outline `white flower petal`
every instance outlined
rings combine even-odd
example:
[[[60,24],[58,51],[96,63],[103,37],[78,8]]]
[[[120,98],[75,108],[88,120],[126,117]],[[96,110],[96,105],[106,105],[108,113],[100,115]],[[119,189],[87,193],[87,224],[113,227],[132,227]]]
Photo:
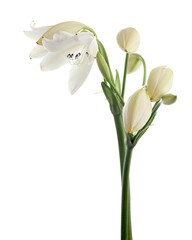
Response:
[[[34,48],[33,48],[29,55],[29,56],[31,59],[34,58],[42,57],[46,55],[47,54],[47,50],[42,46],[38,45]]]
[[[91,42],[93,39],[94,35],[90,32],[82,32],[75,35],[75,40],[80,42],[81,44],[85,46],[89,46]]]
[[[95,37],[94,37],[91,42],[88,48],[88,53],[95,58],[97,54],[98,48],[97,42]]]
[[[67,32],[72,34],[76,34],[77,33],[84,27],[85,27],[85,25],[81,23],[73,21],[68,21],[70,22],[65,22],[57,24],[53,26],[39,39],[37,43],[41,45],[42,43],[42,37],[44,38],[53,39],[53,35],[58,32],[62,31]]]
[[[53,26],[46,26],[38,28],[36,28],[34,27],[35,23],[32,25],[31,24],[32,31],[24,31],[25,35],[30,38],[36,41],[45,33]]]
[[[84,61],[81,65],[74,65],[71,70],[70,72],[68,84],[69,90],[71,94],[74,94],[82,85],[85,81],[90,71],[93,64],[93,61],[89,63],[87,62],[89,61],[87,57],[85,56],[86,59]]]
[[[81,45],[76,45],[78,46],[73,46],[73,48],[66,49],[68,50],[66,51],[48,52],[48,53],[43,59],[40,65],[42,71],[48,71],[56,69],[60,67],[69,62],[69,59],[67,57],[68,54],[79,52],[81,48]]]
[[[45,56],[40,64],[41,70],[44,71],[48,71],[56,69],[62,66],[68,62],[68,60],[66,56],[63,52],[55,52],[53,53],[49,53]]]
[[[79,44],[77,41],[75,41],[72,34],[64,32],[60,32],[56,34],[54,34],[54,38],[52,40],[45,38],[43,38],[42,43],[45,48],[50,52],[65,51],[68,49],[73,47]]]

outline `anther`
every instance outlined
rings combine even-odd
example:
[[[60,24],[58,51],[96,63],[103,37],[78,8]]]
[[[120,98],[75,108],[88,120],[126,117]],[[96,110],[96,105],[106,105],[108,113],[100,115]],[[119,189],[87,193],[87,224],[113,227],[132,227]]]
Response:
[[[81,56],[81,53],[77,53],[75,56],[75,60],[76,59]]]

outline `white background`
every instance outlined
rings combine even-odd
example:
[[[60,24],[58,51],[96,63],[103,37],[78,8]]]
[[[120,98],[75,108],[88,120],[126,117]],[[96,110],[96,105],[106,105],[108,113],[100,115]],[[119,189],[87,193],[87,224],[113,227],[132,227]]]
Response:
[[[178,102],[171,106],[161,106],[153,125],[134,149],[131,170],[132,218],[134,240],[192,240],[192,222],[192,180],[191,127],[192,119],[191,115],[192,59],[191,9],[189,0],[161,0],[105,1],[101,0],[95,1],[82,0],[64,1],[57,0],[51,1],[8,1],[1,3],[0,13],[1,23],[0,118],[0,240],[78,240],[120,240],[120,220],[121,186],[117,143],[114,125],[107,103],[101,91],[100,83],[102,78],[95,64],[85,84],[73,97],[69,95],[67,83],[69,66],[50,72],[40,72],[39,60],[29,60],[28,54],[36,44],[23,34],[23,30],[29,30],[29,24],[33,19],[41,26],[72,20],[83,22],[94,29],[107,50],[113,71],[117,68],[122,76],[123,70],[124,54],[116,44],[116,36],[119,30],[126,27],[134,27],[140,32],[141,44],[138,52],[142,55],[146,61],[148,74],[155,66],[168,65],[174,72],[174,83],[171,92],[178,95]],[[125,98],[142,85],[142,67],[137,73],[129,75]]]

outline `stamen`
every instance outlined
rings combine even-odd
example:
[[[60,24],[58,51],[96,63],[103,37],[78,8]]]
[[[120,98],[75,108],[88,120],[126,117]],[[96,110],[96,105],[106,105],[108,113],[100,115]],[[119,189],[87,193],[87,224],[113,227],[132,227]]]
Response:
[[[67,54],[67,58],[69,59],[69,63],[73,65],[80,65],[82,63],[85,56],[85,54],[88,58],[89,54],[89,53],[85,51],[85,47],[83,50],[82,48],[82,51],[75,54],[71,53]]]
[[[78,53],[75,55],[75,59],[78,59],[81,55],[80,51],[79,53]]]
[[[68,59],[72,58],[73,54],[68,53],[70,54],[67,55],[67,58],[70,58]]]

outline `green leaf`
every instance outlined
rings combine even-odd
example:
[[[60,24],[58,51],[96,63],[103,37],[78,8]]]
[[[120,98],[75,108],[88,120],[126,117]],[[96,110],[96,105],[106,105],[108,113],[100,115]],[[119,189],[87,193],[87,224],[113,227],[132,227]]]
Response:
[[[150,118],[146,125],[140,130],[138,132],[134,138],[133,142],[134,146],[136,145],[138,141],[148,129],[151,125],[157,113],[156,111]]]
[[[115,86],[118,92],[121,94],[121,84],[118,71],[116,69],[116,77],[115,82]]]
[[[104,93],[109,103],[110,107],[110,109],[113,115],[117,115],[121,113],[121,111],[122,111],[120,102],[119,102],[111,88],[108,87],[105,82],[102,82],[101,85]]]
[[[151,115],[149,119],[142,129],[139,130],[135,136],[134,135],[133,142],[134,146],[136,145],[138,141],[143,135],[151,125],[157,113],[157,111],[161,104],[161,100],[157,102],[156,102],[154,106],[153,107]]]

